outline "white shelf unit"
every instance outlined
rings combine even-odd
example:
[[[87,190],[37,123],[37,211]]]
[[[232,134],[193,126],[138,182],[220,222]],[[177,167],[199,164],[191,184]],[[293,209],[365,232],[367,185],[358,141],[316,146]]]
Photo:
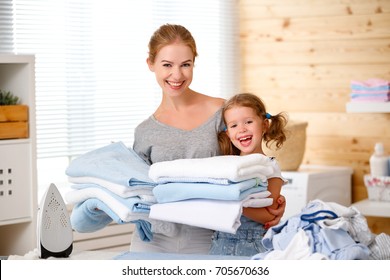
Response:
[[[346,105],[346,111],[350,113],[390,113],[390,102],[348,102]]]
[[[378,217],[383,217],[390,218],[390,202],[376,201],[365,199],[352,204],[352,206],[356,207],[363,215]],[[346,105],[346,111],[349,113],[390,113],[390,102],[348,102]]]
[[[36,149],[35,118],[35,55],[28,55],[0,54],[0,89],[10,91],[21,99],[21,104],[28,105],[28,125],[29,129],[28,138],[20,139],[6,139],[0,140],[0,243],[0,255],[24,254],[36,247],[36,230],[37,196]]]
[[[362,214],[366,216],[383,217],[390,218],[390,202],[382,201],[375,201],[367,199],[365,199],[352,204],[352,206],[356,207]]]

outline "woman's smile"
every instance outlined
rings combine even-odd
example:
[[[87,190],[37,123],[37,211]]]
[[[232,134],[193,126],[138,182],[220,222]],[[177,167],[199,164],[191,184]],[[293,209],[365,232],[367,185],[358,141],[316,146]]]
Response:
[[[177,89],[181,87],[184,83],[184,81],[180,82],[176,82],[168,81],[168,80],[166,81],[168,85],[174,89]]]

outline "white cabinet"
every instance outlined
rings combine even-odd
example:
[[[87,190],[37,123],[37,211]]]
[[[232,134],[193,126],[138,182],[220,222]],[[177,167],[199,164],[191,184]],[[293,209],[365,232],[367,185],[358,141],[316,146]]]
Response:
[[[286,209],[282,219],[285,220],[294,215],[299,214],[304,207],[312,200],[319,199],[325,202],[334,202],[348,207],[351,203],[351,192],[352,186],[351,182],[353,170],[350,167],[336,166],[301,165],[298,171],[282,171],[282,176],[290,182],[282,187],[281,194],[285,196],[286,200]]]
[[[24,159],[31,153],[31,148],[28,142],[20,142],[12,143],[8,142],[8,144],[0,143],[0,153],[1,157],[0,164],[0,199],[1,203],[0,220],[0,224],[13,224],[27,221],[31,221],[32,215],[32,203],[31,199],[32,195],[32,189],[28,187],[31,176],[31,167],[29,161]]]
[[[35,57],[32,55],[26,55],[0,54],[0,89],[10,91],[21,99],[21,103],[28,106],[28,138],[0,140],[0,250],[0,255],[6,256],[12,254],[24,254],[36,247],[36,225],[37,203],[36,153],[35,114]]]

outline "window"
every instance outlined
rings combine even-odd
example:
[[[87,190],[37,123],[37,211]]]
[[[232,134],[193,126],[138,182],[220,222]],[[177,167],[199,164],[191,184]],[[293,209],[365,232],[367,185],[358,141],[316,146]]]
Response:
[[[153,74],[148,69],[145,61],[147,56],[147,44],[151,35],[161,24],[168,23],[182,24],[190,30],[196,40],[199,54],[195,64],[193,89],[213,96],[227,97],[238,90],[238,43],[236,1],[225,1],[193,0],[189,1],[133,0],[115,0],[111,1],[95,0],[3,0],[0,5],[0,35],[1,41],[0,52],[10,52],[18,54],[36,54],[36,91],[38,178],[39,188],[44,191],[51,182],[61,186],[66,182],[65,170],[71,159],[81,154],[114,141],[121,141],[132,147],[134,129],[139,123],[150,115],[158,105],[161,99],[161,93]]]

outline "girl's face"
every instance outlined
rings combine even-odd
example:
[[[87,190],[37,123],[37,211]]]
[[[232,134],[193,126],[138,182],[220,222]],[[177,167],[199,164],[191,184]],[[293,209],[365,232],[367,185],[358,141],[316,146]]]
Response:
[[[163,93],[173,96],[178,96],[185,92],[191,84],[193,76],[194,56],[190,48],[182,43],[174,43],[166,46],[161,49],[156,56],[155,62],[153,65],[148,59],[147,61],[150,70],[155,73],[156,79],[162,89]]]
[[[234,146],[238,148],[241,152],[240,156],[241,155],[246,155],[254,153],[259,153],[263,154],[262,147],[262,134],[266,131],[268,123],[258,116],[252,108],[239,106],[235,106],[225,111],[225,119],[227,128],[227,132],[226,132]]]

